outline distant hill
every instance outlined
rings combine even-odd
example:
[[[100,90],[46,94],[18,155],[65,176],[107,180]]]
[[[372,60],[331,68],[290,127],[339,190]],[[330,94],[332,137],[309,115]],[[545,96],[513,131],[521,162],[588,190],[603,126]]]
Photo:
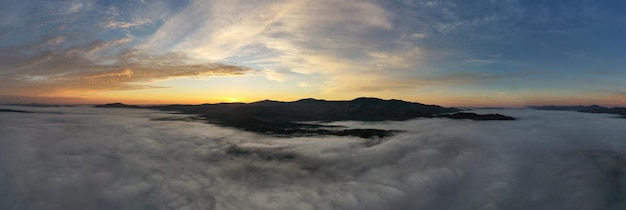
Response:
[[[142,106],[127,105],[119,103],[100,105],[95,107],[118,108],[146,108],[200,115],[210,122],[255,132],[286,135],[303,134],[346,135],[364,137],[371,137],[375,136],[384,137],[394,132],[371,129],[360,129],[343,130],[336,128],[331,128],[304,122],[319,121],[323,122],[342,121],[394,121],[407,120],[420,117],[426,118],[441,117],[455,119],[488,120],[515,120],[511,117],[493,114],[487,115],[481,115],[472,113],[452,114],[463,110],[455,108],[448,108],[435,105],[429,105],[399,100],[386,100],[375,98],[367,98],[363,97],[348,101],[332,101],[313,99],[303,99],[291,102],[285,102],[266,100],[250,103],[228,103],[193,105],[176,105]]]
[[[530,108],[540,110],[560,110],[579,111],[595,109],[603,109],[606,108],[598,105],[584,106],[579,105],[577,106],[563,106],[551,105],[548,105],[544,106],[527,106]]]
[[[74,105],[66,105],[48,104],[30,103],[26,104],[16,103],[8,103],[4,105],[15,106],[33,107],[77,107]]]
[[[621,117],[626,117],[626,107],[617,107],[611,108],[603,107],[598,105],[584,106],[554,106],[550,105],[548,106],[529,106],[529,108],[541,110],[562,110],[575,111],[589,113],[598,113],[617,114],[623,116]]]
[[[119,103],[113,103],[101,105],[96,105],[93,107],[106,108],[150,108],[150,106],[146,106],[130,105],[125,104],[121,103],[117,102]]]
[[[0,109],[0,112],[7,112],[22,113],[35,113],[33,112],[21,110],[9,109],[8,109]]]
[[[499,114],[480,114],[463,112],[460,112],[456,113],[439,115],[438,117],[444,117],[452,119],[469,119],[479,121],[501,120],[515,120],[515,118]]]

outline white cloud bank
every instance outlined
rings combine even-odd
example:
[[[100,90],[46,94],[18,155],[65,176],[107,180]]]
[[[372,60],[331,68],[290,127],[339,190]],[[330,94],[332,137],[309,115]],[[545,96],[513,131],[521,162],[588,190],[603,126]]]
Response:
[[[10,107],[15,109],[64,113],[0,113],[0,209],[623,209],[626,205],[626,141],[626,121],[611,116],[569,112],[514,110],[497,111],[520,118],[514,122],[481,122],[441,119],[427,119],[399,122],[371,123],[349,122],[334,123],[357,127],[402,129],[406,131],[369,148],[365,139],[345,137],[276,138],[256,135],[197,122],[150,120],[174,115],[147,110],[79,108],[42,108]]]

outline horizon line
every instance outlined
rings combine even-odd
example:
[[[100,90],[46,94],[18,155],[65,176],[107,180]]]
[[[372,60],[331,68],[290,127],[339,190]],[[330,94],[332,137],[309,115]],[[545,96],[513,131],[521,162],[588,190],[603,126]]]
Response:
[[[475,106],[445,106],[437,104],[429,104],[416,101],[411,101],[393,98],[389,99],[374,97],[362,96],[364,97],[358,97],[351,99],[329,100],[310,97],[293,100],[283,100],[265,99],[248,102],[240,101],[227,101],[200,103],[126,103],[121,101],[97,103],[67,103],[62,102],[58,103],[23,102],[5,102],[0,104],[9,106],[14,105],[21,106],[30,105],[53,106],[87,106],[109,104],[139,105],[145,106],[162,105],[196,105],[219,104],[251,104],[266,101],[285,103],[290,103],[305,100],[312,100],[332,102],[342,102],[353,101],[359,99],[376,99],[386,101],[400,101],[412,103],[418,103],[426,105],[433,105],[445,107],[465,108],[476,109],[515,109],[548,106],[598,106],[610,108],[626,107],[626,105],[600,105],[600,103],[570,104],[556,104],[552,103],[540,104],[527,104],[520,106],[503,106],[497,105]]]

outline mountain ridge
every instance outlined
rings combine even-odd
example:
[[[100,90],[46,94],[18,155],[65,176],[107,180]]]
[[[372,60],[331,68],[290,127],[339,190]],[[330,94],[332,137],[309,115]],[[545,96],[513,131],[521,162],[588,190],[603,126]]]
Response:
[[[307,98],[289,102],[285,102],[270,100],[265,100],[249,103],[227,103],[192,105],[168,105],[146,106],[127,105],[120,103],[116,103],[94,106],[105,108],[144,108],[168,111],[175,111],[187,114],[193,114],[201,116],[209,122],[259,133],[289,135],[308,134],[341,135],[357,136],[366,138],[373,137],[382,137],[390,135],[395,132],[387,130],[343,130],[335,128],[329,128],[318,124],[305,122],[361,121],[399,121],[417,118],[442,118],[480,120],[515,120],[515,118],[497,114],[490,114],[484,115],[462,112],[462,109],[417,103],[393,99],[388,100],[368,97],[362,97],[351,100],[335,101]]]

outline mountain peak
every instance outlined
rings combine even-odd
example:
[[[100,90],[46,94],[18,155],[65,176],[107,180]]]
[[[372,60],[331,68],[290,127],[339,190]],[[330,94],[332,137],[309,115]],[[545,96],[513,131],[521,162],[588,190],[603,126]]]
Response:
[[[360,98],[356,98],[351,101],[354,102],[378,102],[387,101],[379,98],[371,97],[358,97]]]
[[[325,100],[318,99],[312,98],[303,98],[305,99],[300,99],[296,101],[293,102],[324,102]]]
[[[112,103],[101,105],[97,105],[94,107],[109,108],[139,108],[139,106],[133,105],[129,105],[118,102],[114,103]]]

